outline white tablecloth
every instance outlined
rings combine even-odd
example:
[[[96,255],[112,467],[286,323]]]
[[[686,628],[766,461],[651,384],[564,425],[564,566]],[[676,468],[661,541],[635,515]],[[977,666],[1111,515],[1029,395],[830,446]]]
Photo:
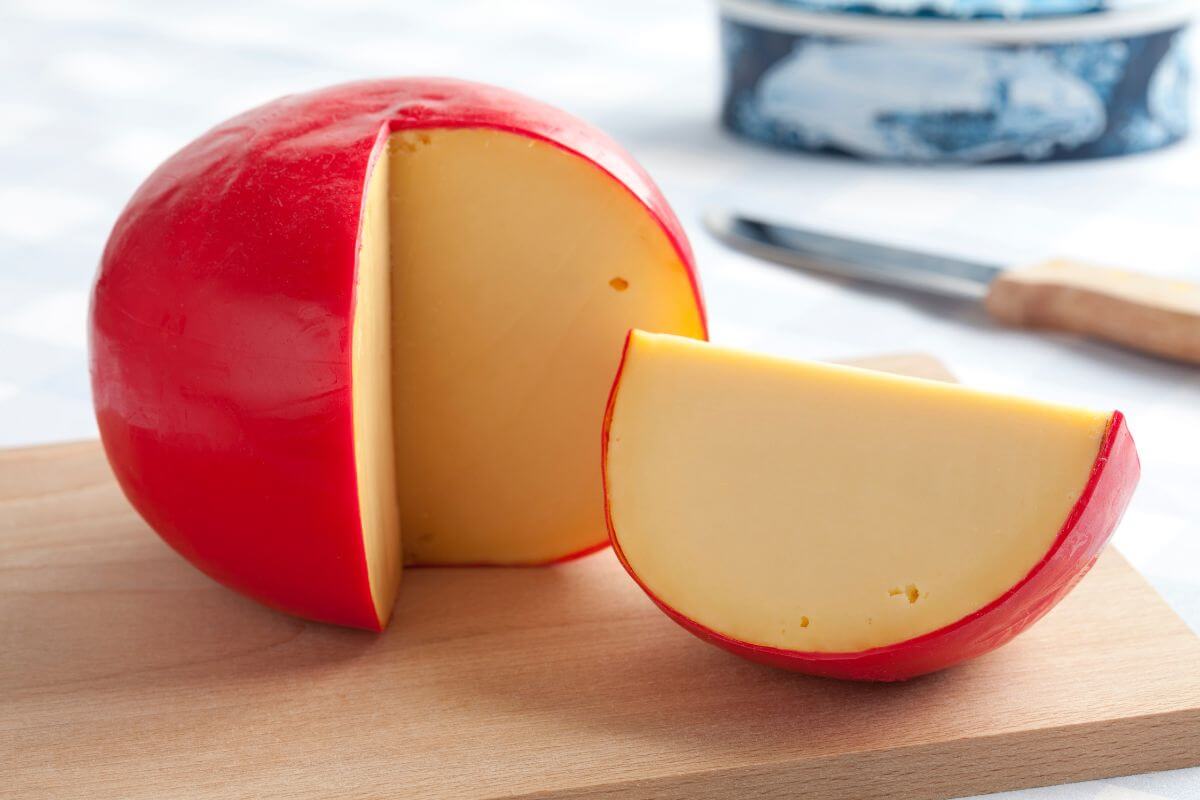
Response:
[[[1013,263],[1057,253],[1200,280],[1200,145],[1108,162],[964,169],[918,169],[785,155],[735,141],[714,126],[719,82],[714,8],[697,0],[462,2],[255,2],[220,0],[190,4],[74,0],[0,1],[0,447],[95,436],[86,373],[84,318],[90,281],[109,227],[132,190],[159,161],[218,120],[277,95],[361,77],[395,74],[447,74],[502,84],[562,106],[608,129],[650,169],[683,220],[697,252],[716,341],[803,356],[834,357],[917,350],[936,354],[970,385],[1125,411],[1145,465],[1142,483],[1115,541],[1191,626],[1200,628],[1200,372],[1061,336],[1044,336],[999,329],[972,306],[852,287],[789,273],[725,251],[698,227],[699,212],[710,204],[731,205],[836,231],[990,260]],[[1011,793],[1003,797],[1104,800],[1191,799],[1200,798],[1200,769]]]

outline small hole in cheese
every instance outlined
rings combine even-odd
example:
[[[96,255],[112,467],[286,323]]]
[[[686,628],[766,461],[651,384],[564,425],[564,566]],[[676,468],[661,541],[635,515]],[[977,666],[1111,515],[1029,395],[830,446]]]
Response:
[[[914,604],[921,597],[921,593],[918,587],[914,584],[909,583],[902,589],[896,586],[888,591],[889,597],[905,596],[910,604]]]
[[[801,628],[807,628],[809,625],[809,618],[806,616],[801,616],[799,624]]]
[[[613,278],[609,281],[609,285],[615,290],[619,292],[625,291],[629,286],[629,282],[625,279],[619,276]]]

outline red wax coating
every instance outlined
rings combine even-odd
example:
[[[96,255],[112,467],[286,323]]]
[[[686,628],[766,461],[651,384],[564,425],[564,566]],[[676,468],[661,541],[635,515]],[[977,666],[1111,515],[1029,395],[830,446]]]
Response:
[[[169,544],[211,577],[268,605],[306,618],[376,630],[382,628],[370,596],[358,505],[351,413],[351,338],[356,261],[366,180],[391,131],[421,128],[489,127],[543,140],[579,156],[621,183],[659,223],[678,252],[701,302],[692,253],[678,221],[647,174],[608,136],[560,110],[495,87],[448,79],[412,78],[359,82],[282,98],[223,122],[168,159],[139,187],[113,228],[99,267],[90,311],[90,365],[95,407],[103,443],[117,479],[134,507]]]

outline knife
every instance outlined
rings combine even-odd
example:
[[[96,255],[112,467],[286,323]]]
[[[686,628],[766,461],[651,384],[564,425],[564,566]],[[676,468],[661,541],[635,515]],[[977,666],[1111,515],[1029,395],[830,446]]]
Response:
[[[993,319],[1014,326],[1076,333],[1166,358],[1200,365],[1200,285],[1057,258],[1027,266],[1008,268],[997,265],[947,257],[839,237],[714,209],[706,213],[703,221],[710,232],[734,249],[796,269],[981,302]]]

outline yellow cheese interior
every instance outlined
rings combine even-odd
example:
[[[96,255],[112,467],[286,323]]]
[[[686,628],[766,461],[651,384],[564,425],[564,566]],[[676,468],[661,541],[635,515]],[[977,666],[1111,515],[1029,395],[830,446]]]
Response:
[[[1085,485],[1111,414],[983,393],[956,385],[876,373],[850,367],[797,362],[739,352],[681,338],[634,333],[614,406],[607,459],[611,515],[617,541],[631,566],[650,591],[687,618],[744,642],[806,652],[854,652],[898,642],[938,629],[988,604],[1025,576],[1047,552]]]
[[[702,337],[702,320],[685,267],[662,229],[626,188],[582,158],[539,140],[491,129],[430,129],[394,133],[370,183],[359,266],[359,309],[355,317],[355,396],[371,394],[370,401],[356,402],[356,441],[364,510],[394,490],[398,494],[405,561],[428,564],[527,564],[554,561],[606,541],[600,468],[600,431],[608,393],[627,330],[634,327]],[[395,558],[393,552],[370,542],[400,535],[380,517],[378,537],[367,530],[368,558]],[[377,378],[389,363],[391,391]],[[383,462],[394,455],[395,477]],[[380,565],[371,574],[393,574]]]
[[[627,190],[586,161],[545,142],[495,130],[463,129],[398,133],[390,141],[395,418],[399,490],[406,558],[419,563],[539,563],[567,556],[606,540],[600,470],[600,432],[608,392],[627,330],[633,326],[700,337],[703,331],[687,273],[665,234]]]
[[[391,365],[390,227],[387,206],[389,174],[383,159],[369,177],[360,231],[352,332],[352,410],[354,445],[361,525],[371,593],[381,626],[389,620],[399,582],[401,557],[400,518],[397,502],[393,440]]]

